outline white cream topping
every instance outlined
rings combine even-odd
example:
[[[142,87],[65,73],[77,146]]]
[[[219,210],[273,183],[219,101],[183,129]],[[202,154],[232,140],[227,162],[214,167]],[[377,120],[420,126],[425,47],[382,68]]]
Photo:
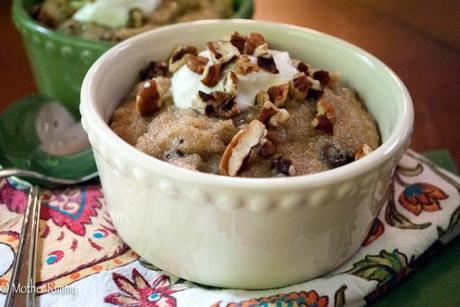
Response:
[[[129,12],[131,9],[138,8],[146,15],[151,14],[160,4],[161,0],[95,0],[97,1],[87,3],[74,14],[73,18],[78,21],[84,23],[94,23],[112,28],[126,26],[129,20]]]
[[[235,101],[242,112],[255,104],[255,98],[258,92],[262,90],[268,90],[271,86],[278,85],[285,83],[292,79],[294,75],[299,71],[292,65],[292,61],[287,51],[268,50],[272,55],[279,73],[275,74],[266,71],[262,69],[260,71],[251,73],[244,76],[238,76],[237,91]],[[187,108],[192,106],[192,102],[197,96],[198,90],[208,93],[216,91],[224,91],[224,78],[222,77],[218,84],[212,88],[207,87],[201,83],[202,76],[189,69],[187,65],[183,65],[172,77],[171,90],[175,106],[181,108]],[[200,55],[210,59],[209,50],[200,52]],[[251,62],[256,63],[256,57],[250,56]],[[229,64],[227,70],[232,68]],[[226,72],[222,72],[223,77]],[[210,60],[208,65],[212,64]]]

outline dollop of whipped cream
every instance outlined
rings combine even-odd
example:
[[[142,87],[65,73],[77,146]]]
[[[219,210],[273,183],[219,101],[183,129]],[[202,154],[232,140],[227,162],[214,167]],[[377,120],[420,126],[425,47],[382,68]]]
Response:
[[[131,9],[138,8],[146,15],[151,14],[160,4],[162,0],[95,0],[97,1],[87,3],[74,14],[73,18],[82,23],[94,23],[112,28],[126,26],[129,20],[129,12]]]
[[[243,75],[237,75],[237,81],[235,101],[242,112],[255,104],[256,96],[260,91],[266,91],[271,87],[289,82],[298,71],[294,66],[288,52],[276,50],[267,49],[267,54],[272,56],[277,69],[279,73],[273,73],[262,69]],[[205,86],[201,81],[203,78],[203,74],[199,74],[193,71],[186,65],[182,65],[173,75],[171,81],[171,92],[175,106],[179,108],[185,108],[192,107],[199,90],[208,94],[217,91],[225,91],[225,77],[235,65],[229,62],[221,73],[220,81],[213,87]],[[215,62],[209,50],[204,50],[199,53],[199,55],[208,59],[210,61],[205,66],[212,66]],[[257,57],[253,55],[244,55],[249,57],[251,63],[257,64]]]

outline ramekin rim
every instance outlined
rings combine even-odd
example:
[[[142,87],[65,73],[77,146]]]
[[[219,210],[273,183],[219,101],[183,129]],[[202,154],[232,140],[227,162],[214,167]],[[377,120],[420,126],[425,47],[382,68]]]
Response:
[[[400,148],[406,144],[412,132],[414,119],[414,112],[411,97],[405,85],[393,71],[380,60],[368,52],[357,46],[342,39],[311,29],[282,23],[241,19],[233,19],[229,20],[205,20],[182,23],[167,26],[140,34],[121,43],[112,48],[96,61],[87,73],[82,85],[80,111],[85,120],[91,127],[87,127],[88,133],[95,133],[106,137],[104,141],[110,141],[112,145],[124,150],[117,151],[124,155],[131,155],[135,158],[137,163],[150,167],[152,171],[163,174],[172,178],[190,182],[197,182],[212,186],[227,186],[253,188],[295,187],[302,186],[315,186],[334,183],[363,174],[385,162]],[[163,32],[198,24],[217,24],[247,23],[256,24],[271,27],[280,27],[292,30],[307,32],[314,35],[321,36],[352,49],[384,70],[399,90],[403,106],[401,118],[394,128],[388,139],[369,155],[359,160],[344,166],[334,169],[307,175],[279,178],[254,178],[232,177],[187,170],[150,156],[138,150],[124,141],[113,132],[108,125],[99,115],[91,102],[92,96],[89,90],[92,78],[106,59],[115,55],[118,50],[122,49],[145,36],[150,36],[154,32]]]

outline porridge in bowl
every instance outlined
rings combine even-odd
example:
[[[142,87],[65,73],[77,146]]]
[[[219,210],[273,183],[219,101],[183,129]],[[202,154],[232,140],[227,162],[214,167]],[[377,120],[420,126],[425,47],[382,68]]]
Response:
[[[44,25],[65,33],[93,40],[100,40],[117,42],[132,36],[164,25],[181,22],[206,19],[230,18],[234,13],[233,0],[45,0],[36,7],[33,16]]]
[[[354,91],[341,82],[338,74],[315,68],[305,62],[291,58],[288,52],[272,49],[261,34],[253,33],[246,35],[234,33],[227,37],[207,43],[205,49],[200,51],[194,46],[176,46],[167,61],[151,61],[139,74],[139,81],[114,112],[111,122],[111,129],[124,140],[141,151],[156,158],[187,169],[229,176],[254,177],[278,177],[306,175],[342,166],[363,157],[379,146],[380,140],[377,125]]]

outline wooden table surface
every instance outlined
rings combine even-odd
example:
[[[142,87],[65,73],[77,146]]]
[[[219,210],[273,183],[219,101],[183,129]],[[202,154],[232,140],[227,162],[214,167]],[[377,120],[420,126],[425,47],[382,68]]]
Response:
[[[350,1],[334,0],[327,1],[315,0],[256,0],[256,10],[254,18],[289,23],[312,28],[347,40],[365,49],[378,57],[395,71],[405,83],[411,93],[415,106],[416,120],[412,146],[415,150],[422,151],[439,148],[448,148],[457,164],[460,164],[460,98],[460,12],[460,1],[454,0],[426,4],[411,0],[401,1],[389,0],[382,2],[375,0],[354,0]],[[18,34],[13,27],[10,17],[11,0],[1,0],[0,8],[0,112],[15,99],[37,90]]]

